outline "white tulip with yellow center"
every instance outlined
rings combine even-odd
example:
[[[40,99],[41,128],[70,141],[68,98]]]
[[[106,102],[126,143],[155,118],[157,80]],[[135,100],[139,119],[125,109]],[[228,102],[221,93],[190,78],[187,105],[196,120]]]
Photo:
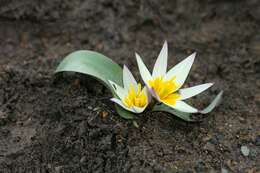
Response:
[[[139,113],[143,112],[149,103],[149,97],[148,92],[146,87],[142,88],[141,84],[136,82],[136,81],[132,74],[126,66],[124,66],[123,71],[123,83],[124,87],[122,87],[112,81],[109,81],[109,82],[114,90],[114,91],[118,97],[119,98],[113,98],[110,100],[116,103],[125,109],[134,113]]]
[[[196,53],[191,54],[191,55],[182,61],[167,72],[167,68],[168,50],[167,42],[165,42],[161,51],[156,61],[152,74],[149,71],[138,54],[136,52],[136,57],[139,69],[141,76],[152,96],[156,98],[157,100],[178,111],[189,113],[203,112],[187,104],[183,100],[190,98],[204,91],[213,85],[213,83],[208,83],[188,88],[180,89],[183,85],[188,75],[195,58]]]

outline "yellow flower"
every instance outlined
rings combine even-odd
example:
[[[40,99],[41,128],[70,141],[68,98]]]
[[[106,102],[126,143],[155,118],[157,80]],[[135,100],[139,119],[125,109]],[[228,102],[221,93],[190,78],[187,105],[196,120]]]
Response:
[[[149,85],[154,91],[160,99],[161,101],[170,105],[175,105],[177,100],[181,98],[180,94],[176,93],[177,87],[178,86],[175,81],[176,78],[174,77],[171,79],[167,81],[163,80],[163,78],[162,77],[158,77],[153,80],[149,80],[148,83]]]
[[[136,52],[136,57],[139,70],[142,78],[148,89],[153,97],[155,97],[158,101],[163,103],[172,108],[182,112],[192,113],[201,112],[197,109],[189,105],[182,100],[184,100],[194,96],[204,91],[213,85],[213,83],[208,83],[200,85],[195,86],[190,88],[180,89],[184,83],[187,77],[195,58],[196,53],[194,53],[182,61],[167,72],[167,68],[168,50],[167,42],[165,42],[161,51],[158,57],[154,66],[152,75],[147,68],[138,54]]]
[[[110,100],[116,103],[125,109],[132,112],[136,113],[140,113],[144,111],[147,106],[149,102],[149,96],[146,87],[142,88],[141,84],[139,82],[138,85],[132,74],[126,66],[124,66],[123,71],[123,83],[124,87],[122,87],[111,81],[109,81],[114,91],[118,97],[119,98],[113,98]]]
[[[140,107],[141,108],[146,106],[147,102],[147,98],[146,94],[144,90],[141,90],[141,85],[139,82],[137,92],[135,89],[132,84],[131,84],[127,95],[125,96],[123,101],[124,105],[128,107],[128,108],[135,107],[133,106],[138,107]]]

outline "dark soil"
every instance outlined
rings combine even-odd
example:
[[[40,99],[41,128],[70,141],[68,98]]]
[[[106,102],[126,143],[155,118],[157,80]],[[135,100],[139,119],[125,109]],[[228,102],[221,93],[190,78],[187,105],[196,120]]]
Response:
[[[230,1],[198,0],[193,1],[187,0],[136,1],[106,0],[99,1],[93,0],[64,0],[42,1],[38,0],[10,1],[0,0],[0,11],[0,173],[63,173],[98,172],[178,172],[182,173],[201,172],[215,172],[254,173],[260,170],[260,26],[260,4],[258,0],[234,0]],[[192,85],[208,82],[215,82],[214,88],[190,102],[201,109],[221,90],[225,92],[222,104],[199,123],[188,123],[165,113],[142,114],[138,120],[140,128],[135,128],[130,121],[123,120],[114,111],[109,92],[92,80],[83,75],[75,74],[66,74],[54,76],[53,72],[64,56],[73,51],[81,49],[89,49],[103,53],[122,65],[127,64],[137,77],[138,73],[134,55],[135,50],[141,55],[151,69],[165,39],[169,42],[170,65],[172,66],[195,50],[198,54],[187,84]],[[241,152],[241,146],[247,146],[250,151],[249,156],[244,156]]]

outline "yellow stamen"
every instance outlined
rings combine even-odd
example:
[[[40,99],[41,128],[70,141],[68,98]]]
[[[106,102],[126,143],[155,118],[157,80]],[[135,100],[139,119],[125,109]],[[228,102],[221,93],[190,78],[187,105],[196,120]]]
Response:
[[[131,83],[128,93],[128,95],[124,97],[123,103],[128,107],[134,107],[132,106],[139,107],[144,107],[147,103],[147,96],[144,90],[143,91],[141,85],[139,82],[137,92],[135,89],[133,85]]]
[[[167,103],[165,104],[175,105],[178,98],[179,100],[180,96],[177,92],[176,94],[176,92],[178,88],[178,86],[175,81],[176,77],[174,77],[170,79],[165,81],[163,78],[164,77],[158,77],[152,80],[148,81],[149,86],[153,89],[158,96],[162,102]]]

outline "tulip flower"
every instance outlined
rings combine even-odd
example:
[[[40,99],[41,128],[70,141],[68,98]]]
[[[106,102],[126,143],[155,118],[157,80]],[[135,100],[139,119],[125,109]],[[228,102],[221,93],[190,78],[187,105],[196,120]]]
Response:
[[[109,80],[109,82],[114,90],[114,91],[118,97],[119,98],[113,98],[110,100],[116,103],[123,108],[134,113],[140,113],[144,111],[147,106],[149,102],[149,98],[148,93],[146,87],[142,88],[141,84],[136,82],[136,81],[132,74],[126,66],[124,66],[123,71],[123,84],[124,86],[122,87],[114,82]]]
[[[181,88],[183,85],[188,75],[195,58],[196,54],[195,52],[172,68],[167,72],[167,68],[168,50],[167,42],[165,42],[155,63],[152,74],[149,71],[138,54],[136,52],[136,57],[139,70],[142,78],[150,93],[157,101],[162,103],[178,111],[188,113],[195,113],[199,112],[203,113],[206,111],[201,111],[194,107],[188,104],[183,100],[185,100],[199,94],[207,89],[213,85],[213,83],[208,83],[195,86],[188,88]]]

